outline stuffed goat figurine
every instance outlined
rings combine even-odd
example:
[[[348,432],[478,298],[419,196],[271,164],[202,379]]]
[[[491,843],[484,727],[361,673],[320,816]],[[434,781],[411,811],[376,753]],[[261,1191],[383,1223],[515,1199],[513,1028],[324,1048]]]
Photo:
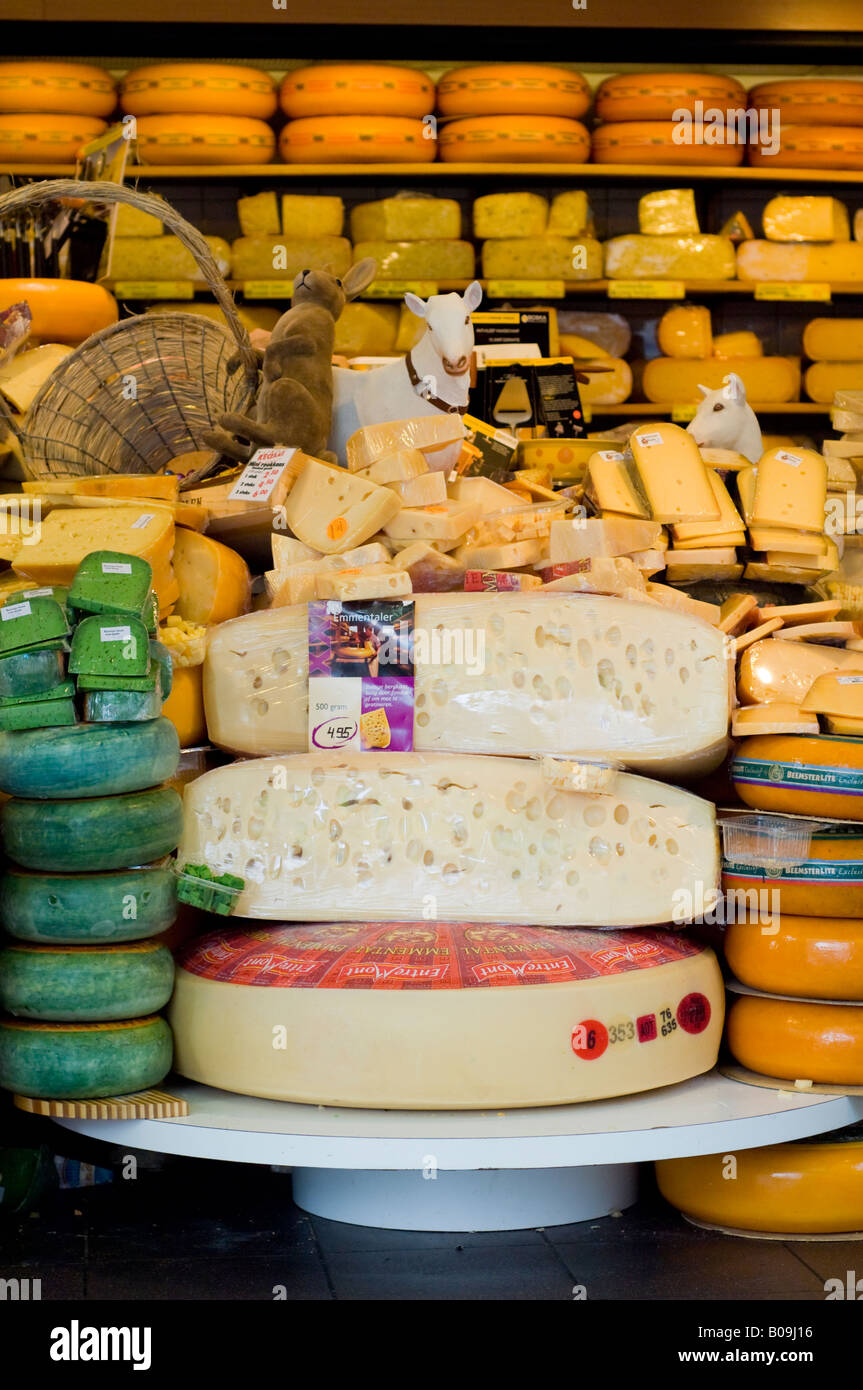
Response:
[[[756,415],[747,402],[745,385],[738,374],[731,372],[724,380],[723,386],[714,390],[700,384],[698,388],[703,398],[693,419],[686,429],[694,436],[699,448],[721,448],[738,452],[754,463],[758,462],[763,452],[761,431]]]

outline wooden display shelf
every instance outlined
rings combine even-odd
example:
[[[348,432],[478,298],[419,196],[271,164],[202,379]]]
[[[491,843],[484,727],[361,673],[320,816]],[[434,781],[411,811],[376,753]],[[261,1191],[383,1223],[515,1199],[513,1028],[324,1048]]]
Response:
[[[756,288],[755,282],[729,281],[684,281],[686,296],[736,294],[754,296]],[[613,281],[603,280],[565,282],[565,297],[584,295],[607,295],[609,286]],[[832,295],[863,295],[863,280],[856,282],[845,282],[830,284]],[[436,284],[440,293],[453,291],[464,292],[471,280],[439,280],[434,277],[426,277]],[[651,294],[641,299],[637,296],[609,298],[609,303],[615,306],[622,306],[632,302],[641,303],[651,299],[661,304],[666,301]],[[541,298],[548,301],[549,296],[542,293],[542,280],[536,293],[507,297],[521,299]],[[777,300],[768,302],[816,305],[824,301],[799,299],[785,301]],[[239,280],[227,280],[229,290],[242,294],[244,282]],[[210,286],[204,281],[192,281],[196,293],[210,292]],[[110,279],[99,282],[112,291],[116,281]],[[380,296],[382,302],[398,302],[398,297]],[[477,277],[484,290],[488,284],[487,280]],[[366,300],[379,298],[365,293],[361,298]],[[519,283],[530,283],[521,279]]]
[[[600,416],[659,416],[668,415],[692,403],[685,402],[658,404],[646,402],[627,402],[621,404],[604,406],[594,405],[590,406],[591,418],[593,420]],[[796,401],[785,403],[752,403],[752,408],[757,415],[768,414],[788,414],[812,416],[819,415],[828,415],[833,407],[817,403]]]

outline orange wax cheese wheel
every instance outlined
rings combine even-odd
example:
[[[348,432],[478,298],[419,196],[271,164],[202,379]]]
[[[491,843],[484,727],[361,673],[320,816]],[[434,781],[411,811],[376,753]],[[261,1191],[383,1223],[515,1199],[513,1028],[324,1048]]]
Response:
[[[745,89],[734,78],[713,74],[677,72],[637,72],[626,74],[616,74],[602,82],[596,92],[596,117],[602,121],[627,123],[670,120],[679,111],[696,112],[696,102],[703,102],[703,110],[713,107],[720,109],[746,107]]]
[[[815,169],[840,169],[863,170],[863,129],[840,125],[787,125],[782,123],[780,137],[780,148],[773,154],[764,153],[757,145],[749,145],[748,162],[752,167]]]
[[[663,1160],[655,1164],[658,1185],[663,1197],[685,1215],[697,1221],[738,1231],[791,1235],[857,1233],[863,1230],[863,1125],[857,1124],[818,1138],[727,1153]],[[729,1157],[736,1159],[732,1175],[729,1165]]]
[[[219,623],[251,611],[251,581],[248,565],[233,549],[198,532],[178,527],[175,532],[172,564],[179,589],[176,607],[178,615],[193,623],[206,625]]]
[[[646,399],[658,404],[700,401],[699,385],[704,385],[712,390],[719,389],[730,372],[736,373],[743,380],[749,402],[768,403],[790,402],[799,395],[800,375],[799,366],[791,358],[766,357],[715,358],[689,360],[675,357],[656,357],[645,364],[641,385]]]
[[[442,125],[439,131],[440,158],[445,162],[476,162],[480,163],[513,162],[586,163],[590,156],[590,137],[585,126],[576,120],[567,117],[517,114],[512,116],[491,115],[462,118]]]
[[[0,312],[23,300],[27,302],[32,315],[31,332],[33,338],[43,341],[76,345],[91,335],[117,322],[118,310],[115,298],[104,287],[89,282],[56,278],[28,279],[0,278]]]
[[[786,78],[757,85],[749,93],[748,104],[758,110],[778,111],[782,125],[798,123],[816,126],[863,126],[863,81],[850,79],[807,79],[801,80]]]
[[[396,1109],[475,1109],[556,1105],[652,1089],[709,1070],[718,1052],[723,1007],[721,977],[712,951],[678,934],[440,923],[430,920],[257,928],[228,926],[187,943],[181,950],[170,1017],[176,1041],[175,1067],[182,1075],[230,1091],[315,1104]],[[273,1048],[273,1026],[287,1029],[287,1048]],[[397,1037],[410,1038],[410,1046],[392,1046]]]
[[[58,113],[105,117],[111,114],[116,104],[117,84],[109,72],[99,67],[77,63],[34,61],[0,62],[0,112],[21,112]]]
[[[436,142],[431,128],[421,120],[396,116],[380,116],[362,114],[354,116],[335,115],[302,118],[290,121],[280,135],[279,148],[282,159],[287,163],[354,163],[431,162],[435,159]]]
[[[766,1076],[839,1085],[863,1085],[863,1009],[851,1004],[835,1003],[815,1003],[741,995],[732,1003],[727,1020],[727,1044],[736,1061],[751,1071]]]
[[[829,825],[811,837],[809,858],[797,865],[787,865],[776,871],[763,866],[725,860],[722,869],[723,891],[747,894],[764,891],[778,894],[778,908],[784,922],[786,914],[810,917],[852,918],[863,916],[863,833],[854,826]],[[753,899],[744,897],[743,903],[746,909]],[[743,752],[751,745],[748,739]]]
[[[584,77],[576,71],[540,64],[507,63],[466,67],[450,70],[438,84],[438,110],[446,116],[501,115],[527,114],[579,118],[588,111],[591,100],[590,88]]]
[[[600,164],[687,165],[691,166],[700,165],[730,167],[742,164],[745,151],[743,143],[708,144],[698,142],[699,127],[693,127],[693,139],[691,143],[680,143],[681,126],[669,119],[625,122],[612,122],[598,127],[593,134],[593,161]]]
[[[728,922],[724,934],[724,947],[727,961],[738,980],[753,988],[776,994],[832,1000],[863,1001],[863,923],[850,919],[793,915],[783,911],[780,915]]]
[[[747,358],[760,357],[764,355],[762,343],[754,332],[747,330],[739,330],[713,336],[712,347],[712,355],[717,358],[726,359],[740,357]]]
[[[863,361],[816,361],[805,371],[804,384],[806,393],[812,401],[823,404],[832,404],[836,392],[840,390],[863,390]]]
[[[144,116],[136,118],[138,155],[142,163],[169,165],[173,164],[242,165],[265,163],[272,159],[275,151],[275,133],[263,120],[249,117],[213,114],[199,115],[182,113]]]
[[[171,692],[162,705],[162,713],[176,728],[181,748],[194,747],[207,742],[207,729],[204,709],[202,683],[203,666],[178,666],[173,667]]]
[[[210,114],[268,119],[276,112],[277,102],[274,80],[264,71],[253,67],[219,63],[180,62],[148,65],[129,72],[123,80],[121,94],[123,110],[136,116],[176,113]]]
[[[823,735],[767,735],[750,739],[732,761],[731,776],[737,794],[744,803],[756,809],[812,816],[824,816],[863,821],[863,740]]]
[[[784,699],[800,706],[817,677],[834,672],[863,672],[863,653],[820,645],[793,643],[774,638],[756,643],[742,655],[738,672],[738,696],[743,704],[757,704]],[[775,615],[782,616],[780,608]]]
[[[105,121],[89,115],[79,114],[14,113],[0,113],[0,166],[5,162],[50,163],[74,163],[81,146],[93,140],[107,129]]]
[[[711,310],[702,305],[675,305],[668,309],[660,320],[657,331],[657,343],[663,353],[670,358],[696,359],[710,357],[712,352]]]
[[[315,64],[292,71],[283,80],[279,95],[282,111],[291,118],[347,115],[393,116],[420,118],[431,113],[435,104],[435,85],[422,70],[387,64]]]
[[[848,318],[832,319],[818,317],[807,323],[803,331],[802,344],[805,355],[815,361],[846,362],[863,362],[863,318]]]

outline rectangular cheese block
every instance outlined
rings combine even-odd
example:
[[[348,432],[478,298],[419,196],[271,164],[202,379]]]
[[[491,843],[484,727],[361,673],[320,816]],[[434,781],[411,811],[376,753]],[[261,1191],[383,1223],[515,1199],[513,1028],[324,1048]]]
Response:
[[[335,331],[334,354],[348,356],[382,356],[395,353],[400,314],[398,305],[354,302],[346,304],[337,321]]]
[[[645,580],[638,568],[630,557],[597,557],[566,562],[556,565],[543,565],[539,567],[545,591],[615,595],[631,599],[635,596],[643,598],[645,591]]]
[[[415,748],[471,753],[606,755],[634,767],[656,771],[687,768],[724,741],[728,719],[728,690],[723,635],[703,622],[644,603],[548,588],[530,594],[415,594],[416,665]],[[264,610],[218,626],[210,632],[203,680],[211,741],[240,755],[303,751],[308,747],[307,710],[308,636],[305,609]]]
[[[676,189],[655,191],[642,196],[639,200],[638,209],[639,232],[644,235],[698,236],[700,232],[693,188]]]
[[[174,544],[174,523],[170,510],[163,507],[149,510],[145,501],[125,507],[54,510],[42,521],[40,539],[33,545],[19,541],[11,563],[16,572],[29,578],[39,585],[70,584],[81,561],[93,550],[109,549],[145,558],[154,569],[153,581],[159,597],[160,607],[172,600],[167,597],[168,587],[174,583],[170,565]]]
[[[679,552],[686,552],[694,550],[721,548],[730,548],[747,544],[745,530],[739,530],[731,532],[714,533],[708,536],[697,536],[682,540],[674,540],[674,549]]]
[[[414,240],[365,239],[356,242],[352,253],[355,261],[370,257],[378,262],[377,280],[407,279],[450,280],[472,279],[475,266],[475,255],[472,243],[458,239]]]
[[[278,236],[281,231],[278,196],[273,190],[239,198],[237,204],[237,212],[242,236]]]
[[[118,238],[114,240],[110,270],[112,278],[118,280],[201,280],[202,274],[195,258],[179,238],[173,235],[165,235],[161,237],[145,236]],[[221,238],[209,236],[205,239],[223,276],[228,277],[232,272],[232,251],[228,242]]]
[[[649,279],[728,280],[735,278],[735,246],[729,238],[717,235],[664,236],[631,234],[615,237],[605,243],[605,275],[613,279]]]
[[[757,551],[780,550],[806,555],[824,555],[826,546],[824,534],[805,533],[792,527],[771,527],[754,525],[749,528],[750,547]]]
[[[415,450],[427,454],[463,438],[466,431],[460,415],[437,413],[366,426],[359,429],[348,438],[346,446],[347,467],[353,472],[369,469],[384,457],[398,451]],[[394,475],[385,481],[398,480]],[[383,481],[382,475],[378,475],[377,481]]]
[[[538,194],[529,192],[487,194],[475,199],[473,205],[473,234],[478,240],[490,239],[539,237],[545,234],[548,224],[549,204],[547,199]]]
[[[677,523],[672,526],[672,534],[676,547],[686,542],[704,538],[706,544],[710,544],[710,538],[725,534],[742,533],[743,521],[732,501],[727,487],[714,468],[710,467],[707,471],[707,477],[715,502],[719,509],[719,518],[716,522],[704,521]]]
[[[766,550],[764,554],[766,563],[770,566],[783,566],[813,571],[813,582],[818,574],[831,572],[834,566],[830,561],[829,555],[826,549],[821,555],[814,555],[802,554],[796,551]]]
[[[350,240],[339,236],[326,236],[302,238],[291,238],[280,236],[246,236],[236,239],[232,245],[233,275],[237,280],[274,279],[293,280],[297,273],[304,268],[321,269],[329,267],[334,275],[343,276],[350,267],[353,259]]]
[[[771,449],[763,455],[758,465],[752,516],[753,526],[786,526],[814,532],[822,532],[824,524],[827,478],[826,462],[822,456],[809,449]]]
[[[363,475],[382,485],[391,486],[418,479],[429,474],[428,462],[425,456],[418,448],[397,449],[380,457],[367,469],[363,470]]]
[[[546,235],[542,237],[502,238],[485,242],[482,249],[482,270],[485,278],[506,279],[561,279],[565,281],[597,280],[602,278],[602,244],[595,239],[585,236],[575,240],[569,238]]]
[[[657,422],[638,427],[630,437],[629,443],[651,511],[653,520],[665,523],[720,520],[720,509],[711,484],[711,472],[705,467],[693,436],[678,426],[667,422]]]
[[[669,549],[665,554],[666,562],[666,579],[672,584],[676,582],[685,583],[696,582],[703,579],[739,579],[743,572],[743,565],[737,562],[736,552],[734,548],[715,548],[680,552]]]
[[[416,541],[406,546],[395,554],[392,561],[393,567],[405,570],[410,576],[413,589],[417,592],[429,593],[457,591],[463,588],[465,576],[465,565],[450,554],[445,554],[427,541]]]
[[[422,539],[429,540],[456,541],[480,518],[477,504],[461,503],[449,499],[434,506],[419,508],[402,508],[392,519],[383,525],[384,534],[394,539],[410,542]]]
[[[116,220],[114,226],[114,238],[141,237],[155,237],[164,235],[164,225],[160,218],[125,203],[118,203],[116,207]],[[157,194],[152,196],[162,197]]]
[[[360,545],[397,515],[401,506],[399,499],[390,489],[365,479],[358,479],[344,469],[332,467],[314,458],[308,458],[284,504],[284,515],[290,530],[302,541],[326,554],[337,554]]]
[[[720,388],[731,371],[743,380],[749,402],[765,404],[787,402],[799,397],[801,377],[799,359],[780,357],[690,360],[667,357],[656,357],[645,364],[642,380],[642,388],[646,399],[658,404],[677,404],[702,401],[699,386],[704,385],[713,390]]]
[[[557,194],[552,198],[548,221],[547,232],[551,236],[578,237],[586,234],[593,235],[594,230],[592,213],[587,193],[582,190],[568,190]],[[526,232],[517,232],[514,227],[508,235],[531,235]]]
[[[344,204],[341,196],[281,194],[281,232],[287,238],[305,240],[331,236],[341,237],[344,224]]]
[[[850,222],[846,206],[834,197],[811,195],[778,195],[766,204],[762,215],[764,236],[768,241],[784,243],[799,242],[849,242],[851,233]]]
[[[481,476],[461,477],[456,478],[448,484],[448,493],[454,500],[478,504],[483,513],[497,513],[512,506],[512,496],[508,489],[488,478]]]
[[[592,455],[588,461],[586,487],[587,493],[602,512],[610,511],[635,518],[650,519],[650,509],[639,478],[630,460],[626,460],[623,454],[609,450],[602,450]]]
[[[52,374],[54,370],[71,352],[73,348],[60,344],[48,343],[27,351],[21,351],[0,367],[0,393],[12,407],[22,415],[28,411],[39,390]]]
[[[415,478],[402,481],[397,481],[387,484],[396,494],[404,507],[422,507],[441,503],[447,501],[447,488],[444,473],[439,471],[427,472]]]
[[[380,598],[395,598],[412,592],[411,577],[405,570],[383,565],[373,565],[360,569],[346,569],[315,576],[316,598],[324,600],[359,601]]]
[[[855,410],[836,408],[834,402],[834,408],[831,412],[831,422],[834,429],[848,433],[855,438],[859,438],[863,429],[863,415]],[[859,322],[863,328],[863,321]],[[831,353],[831,358],[836,355]]]
[[[22,483],[22,491],[26,494],[40,494],[48,488],[52,494],[102,498],[151,499],[173,503],[177,502],[179,495],[179,480],[176,476],[160,474],[111,474],[84,476],[72,478],[54,477],[39,482],[27,480]]]
[[[469,760],[444,754],[368,753],[358,756],[301,754],[285,759],[255,759],[208,772],[185,787],[184,835],[177,864],[205,865],[215,877],[228,872],[245,880],[234,909],[239,916],[278,921],[404,920],[406,903],[432,900],[437,920],[463,921],[468,901],[471,920],[546,925],[649,925],[669,922],[682,893],[694,896],[718,885],[719,866],[714,805],[675,787],[621,773],[607,796],[561,791],[548,784],[537,760],[479,757]]]
[[[578,518],[553,522],[550,529],[549,556],[552,564],[593,557],[615,557],[652,549],[658,540],[661,529],[659,522],[625,518],[613,520]]]
[[[741,243],[737,253],[737,278],[743,281],[756,282],[817,282],[839,283],[863,280],[863,245],[851,242],[784,244],[768,241],[753,240]]]
[[[466,570],[499,570],[516,569],[541,563],[547,554],[542,543],[536,540],[525,540],[495,545],[484,545],[466,544],[457,548],[453,553],[453,558],[463,564]]]
[[[461,237],[461,207],[454,199],[417,195],[402,195],[359,204],[353,207],[350,215],[351,237],[355,243],[374,241],[416,241],[446,239],[457,240]]]

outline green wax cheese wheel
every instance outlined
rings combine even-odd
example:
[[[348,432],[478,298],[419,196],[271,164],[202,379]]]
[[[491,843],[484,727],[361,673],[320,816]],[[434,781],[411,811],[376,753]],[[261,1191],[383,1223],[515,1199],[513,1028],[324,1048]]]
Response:
[[[83,618],[74,631],[68,666],[70,673],[79,674],[117,676],[142,676],[148,674],[150,667],[149,636],[141,618],[111,612]]]
[[[0,1005],[13,1016],[39,1020],[79,1022],[108,1021],[138,1017],[158,1011],[167,1003],[173,988],[174,962],[168,947],[153,941],[121,944],[84,946],[12,945],[0,951]]]
[[[147,675],[137,677],[129,676],[90,675],[83,672],[77,676],[77,687],[79,694],[94,691],[127,691],[131,693],[151,693],[160,691],[159,680],[159,667],[152,663],[150,671]]]
[[[92,723],[119,723],[149,721],[157,720],[162,711],[162,698],[158,689],[148,692],[110,691],[94,691],[86,693],[84,697],[84,719]]]
[[[53,597],[43,595],[32,598],[4,604],[0,609],[0,652],[7,653],[28,648],[34,644],[65,637],[69,630],[65,612]]]
[[[56,686],[64,678],[64,662],[62,650],[52,650],[43,648],[0,657],[0,697],[40,695]]]
[[[47,702],[66,699],[75,699],[75,689],[74,682],[70,680],[64,680],[50,689],[40,693],[8,697],[0,696],[0,708],[24,704]]]
[[[30,869],[63,872],[111,870],[145,864],[174,850],[182,834],[182,799],[173,787],[161,787],[146,791],[84,800],[39,801],[11,799],[0,808],[0,840],[8,856],[19,865]]]
[[[42,874],[11,870],[0,878],[0,925],[15,939],[55,944],[84,944],[132,941],[158,935],[172,925],[177,913],[176,876],[166,865],[92,874]]]
[[[70,729],[38,730],[0,735],[0,789],[13,796],[51,800],[92,796],[106,797],[153,786],[175,775],[179,760],[179,740],[173,723],[161,717],[145,723],[103,724],[80,724]],[[146,855],[134,862],[144,862],[158,855]]]
[[[79,565],[69,592],[69,602],[76,611],[97,614],[108,613],[140,618],[149,593],[152,580],[152,570],[149,562],[138,556],[105,550],[90,552]]]
[[[159,1084],[172,1066],[173,1040],[170,1027],[162,1017],[149,1016],[132,1020],[83,1024],[36,1022],[6,1019],[0,1020],[0,1087],[29,1097],[49,1099],[82,1099],[129,1094]]]
[[[76,725],[77,720],[74,699],[57,699],[15,704],[0,708],[0,732],[6,733],[68,727]],[[4,774],[0,770],[0,778]]]

